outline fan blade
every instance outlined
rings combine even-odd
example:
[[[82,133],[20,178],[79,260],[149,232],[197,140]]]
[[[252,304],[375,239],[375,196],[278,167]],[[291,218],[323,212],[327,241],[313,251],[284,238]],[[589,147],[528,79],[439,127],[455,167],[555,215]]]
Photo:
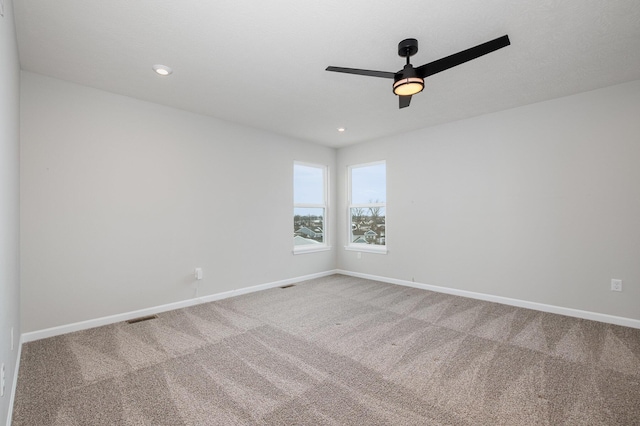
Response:
[[[326,71],[340,72],[345,73],[376,77],[389,78],[394,78],[395,73],[391,72],[368,70],[348,68],[330,66],[326,68]]]
[[[416,73],[419,77],[424,78],[485,55],[499,49],[510,45],[510,41],[507,34],[503,36],[495,39],[465,50],[457,53],[421,66],[416,69]]]
[[[399,96],[399,108],[401,109],[409,106],[411,101],[412,96],[410,95],[408,96]]]

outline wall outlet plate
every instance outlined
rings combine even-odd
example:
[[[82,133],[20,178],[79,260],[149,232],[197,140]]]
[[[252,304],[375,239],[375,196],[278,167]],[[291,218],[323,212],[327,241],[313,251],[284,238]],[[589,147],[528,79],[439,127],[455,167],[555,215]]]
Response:
[[[5,365],[3,362],[0,367],[0,397],[3,397],[5,392],[6,381],[5,376],[6,374],[5,369]]]
[[[611,282],[611,291],[616,291],[621,292],[622,290],[622,280],[618,279],[612,279]]]

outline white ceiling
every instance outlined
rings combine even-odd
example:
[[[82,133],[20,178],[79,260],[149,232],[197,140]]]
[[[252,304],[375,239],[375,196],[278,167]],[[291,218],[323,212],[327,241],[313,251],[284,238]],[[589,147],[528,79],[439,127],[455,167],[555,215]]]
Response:
[[[22,69],[116,93],[187,110],[329,146],[338,147],[640,78],[640,0],[393,0],[274,0],[170,0],[14,0],[19,50]],[[420,50],[411,60],[415,67],[506,34],[511,38],[511,46],[428,78],[423,92],[413,97],[411,107],[400,110],[391,89],[392,80],[327,72],[328,65],[396,72],[404,66],[404,59],[397,55],[397,42],[409,37],[418,39]],[[170,77],[158,77],[150,67],[158,63],[170,66],[175,71]],[[348,129],[343,134],[336,131],[341,125]]]

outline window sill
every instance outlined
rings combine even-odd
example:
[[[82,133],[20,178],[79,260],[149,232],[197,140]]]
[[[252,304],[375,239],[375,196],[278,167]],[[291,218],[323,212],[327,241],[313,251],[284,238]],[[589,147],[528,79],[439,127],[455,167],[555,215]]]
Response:
[[[297,248],[292,251],[293,255],[298,255],[303,254],[320,252],[327,251],[331,250],[331,246],[321,246],[323,247],[303,248]]]
[[[378,246],[366,244],[359,245],[350,245],[343,247],[349,251],[364,252],[378,254],[387,254],[388,250],[386,246]]]

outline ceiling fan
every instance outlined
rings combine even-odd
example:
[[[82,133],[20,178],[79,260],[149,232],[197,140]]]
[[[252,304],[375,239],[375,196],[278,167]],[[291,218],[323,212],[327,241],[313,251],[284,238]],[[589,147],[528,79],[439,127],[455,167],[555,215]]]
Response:
[[[330,71],[368,76],[394,79],[393,92],[399,96],[399,108],[404,108],[410,105],[412,95],[416,94],[422,91],[424,87],[424,78],[435,74],[510,45],[509,35],[505,35],[462,51],[415,68],[411,64],[409,58],[418,52],[418,40],[411,38],[401,41],[398,45],[398,55],[406,58],[406,64],[403,69],[396,72],[377,71],[329,66],[325,70]]]

